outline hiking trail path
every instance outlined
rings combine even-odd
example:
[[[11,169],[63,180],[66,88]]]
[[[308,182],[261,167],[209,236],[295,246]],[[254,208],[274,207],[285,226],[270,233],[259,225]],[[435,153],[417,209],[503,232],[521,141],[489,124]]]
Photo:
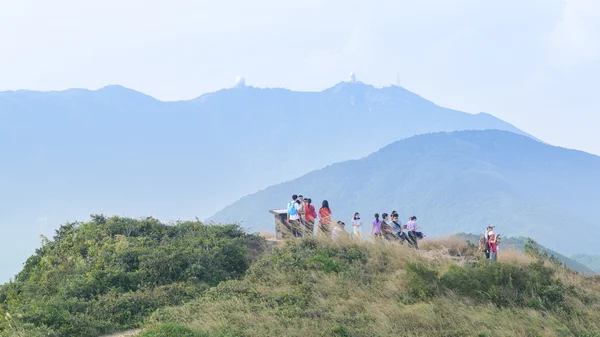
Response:
[[[118,332],[113,334],[101,336],[104,337],[133,337],[138,335],[141,331],[141,329],[132,329],[134,330],[129,330]]]

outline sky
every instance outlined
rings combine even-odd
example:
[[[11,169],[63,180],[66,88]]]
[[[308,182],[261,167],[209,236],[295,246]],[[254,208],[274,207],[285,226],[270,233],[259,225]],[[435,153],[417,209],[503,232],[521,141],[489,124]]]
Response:
[[[600,0],[514,0],[492,1],[473,0],[367,1],[343,0],[257,0],[251,1],[157,0],[104,0],[100,1],[56,0],[52,1],[0,0],[0,90],[61,90],[73,87],[95,89],[111,84],[120,84],[163,100],[188,99],[232,85],[237,76],[244,76],[247,84],[259,87],[281,87],[304,91],[323,90],[347,78],[350,72],[356,73],[357,79],[378,86],[396,84],[398,76],[402,86],[442,106],[473,113],[487,112],[505,120],[551,144],[600,154],[600,100],[597,94],[600,75]]]

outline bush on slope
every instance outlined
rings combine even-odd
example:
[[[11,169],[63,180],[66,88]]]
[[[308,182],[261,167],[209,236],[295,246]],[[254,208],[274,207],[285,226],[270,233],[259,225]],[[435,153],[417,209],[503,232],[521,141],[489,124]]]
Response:
[[[199,222],[182,222],[170,227],[152,218],[140,220],[116,217],[93,216],[91,222],[67,224],[58,229],[52,242],[48,240],[27,261],[15,280],[0,287],[0,314],[5,318],[0,321],[0,336],[96,336],[112,331],[136,327],[156,309],[165,306],[181,304],[220,282],[241,277],[251,263],[266,247],[265,240],[255,235],[245,234],[237,225],[207,226]]]
[[[474,247],[455,241],[428,244],[419,252],[394,244],[383,242],[357,244],[351,243],[335,243],[304,238],[274,250],[255,263],[244,278],[221,283],[198,298],[183,305],[159,309],[152,316],[143,336],[158,336],[155,332],[166,324],[188,329],[190,336],[387,336],[407,335],[428,336],[452,336],[591,335],[600,330],[600,279],[587,278],[540,260],[522,258],[520,263],[499,263],[491,267],[486,262],[473,262]]]

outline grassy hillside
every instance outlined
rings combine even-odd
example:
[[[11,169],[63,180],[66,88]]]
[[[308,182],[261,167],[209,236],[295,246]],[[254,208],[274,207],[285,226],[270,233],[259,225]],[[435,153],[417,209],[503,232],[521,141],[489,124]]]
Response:
[[[545,246],[569,255],[577,253],[595,253],[600,239],[600,225],[596,222],[600,200],[600,157],[582,152],[547,145],[513,133],[495,130],[426,134],[393,143],[365,158],[339,163],[310,173],[291,181],[273,186],[243,198],[216,214],[213,219],[217,222],[240,222],[244,227],[273,229],[273,218],[268,209],[285,208],[293,193],[311,197],[317,209],[323,199],[328,200],[335,219],[349,222],[354,212],[360,212],[368,231],[374,213],[398,211],[403,222],[413,215],[418,216],[420,225],[428,235],[450,235],[458,232],[475,233],[482,232],[488,223],[494,223],[502,235],[532,237]],[[565,239],[564,228],[569,228],[574,222],[584,234],[575,239]]]
[[[600,255],[599,255],[578,254],[573,256],[573,259],[585,265],[596,272],[600,274]]]
[[[507,252],[500,256],[500,262],[493,266],[483,262],[469,262],[477,253],[474,249],[458,240],[424,243],[424,249],[418,252],[397,244],[383,243],[336,243],[307,239],[290,243],[269,253],[252,266],[244,279],[225,281],[187,304],[157,310],[151,317],[141,337],[196,336],[578,336],[598,336],[600,329],[600,278],[583,276],[515,252]]]
[[[97,336],[117,330],[136,327],[157,308],[180,304],[196,297],[207,289],[224,281],[240,277],[266,247],[265,240],[257,236],[245,234],[236,225],[218,226],[206,226],[198,222],[183,222],[169,227],[152,218],[140,220],[116,217],[93,216],[90,222],[66,224],[58,229],[53,240],[48,241],[28,259],[23,269],[12,282],[0,286],[0,336],[11,336],[30,337]]]
[[[533,242],[533,246],[543,254],[545,253],[548,257],[553,256],[566,265],[570,269],[589,275],[597,273],[599,272],[592,269],[583,263],[574,258],[570,258],[550,249]],[[501,250],[515,250],[525,253],[527,243],[530,239],[522,237],[502,237]],[[477,244],[479,241],[481,235],[461,233],[456,235],[457,238]]]
[[[0,336],[37,337],[99,336],[115,331],[141,327],[140,337],[257,336],[546,336],[597,336],[600,329],[600,277],[587,277],[571,271],[555,260],[546,260],[535,246],[528,255],[508,249],[512,241],[505,240],[497,264],[490,266],[473,245],[458,237],[438,240],[424,240],[419,251],[391,242],[338,242],[310,238],[282,243],[270,249],[263,238],[246,234],[235,225],[217,226],[188,222],[167,226],[152,218],[138,220],[118,217],[93,216],[90,222],[63,225],[27,262],[14,281],[0,286]]]

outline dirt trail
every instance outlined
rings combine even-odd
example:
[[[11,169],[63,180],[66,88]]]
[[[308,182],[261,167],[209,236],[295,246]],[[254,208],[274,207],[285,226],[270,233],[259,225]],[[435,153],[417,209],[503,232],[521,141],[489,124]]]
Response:
[[[130,337],[137,336],[141,331],[141,329],[136,329],[132,330],[129,330],[116,333],[109,335],[101,336],[104,337]]]

